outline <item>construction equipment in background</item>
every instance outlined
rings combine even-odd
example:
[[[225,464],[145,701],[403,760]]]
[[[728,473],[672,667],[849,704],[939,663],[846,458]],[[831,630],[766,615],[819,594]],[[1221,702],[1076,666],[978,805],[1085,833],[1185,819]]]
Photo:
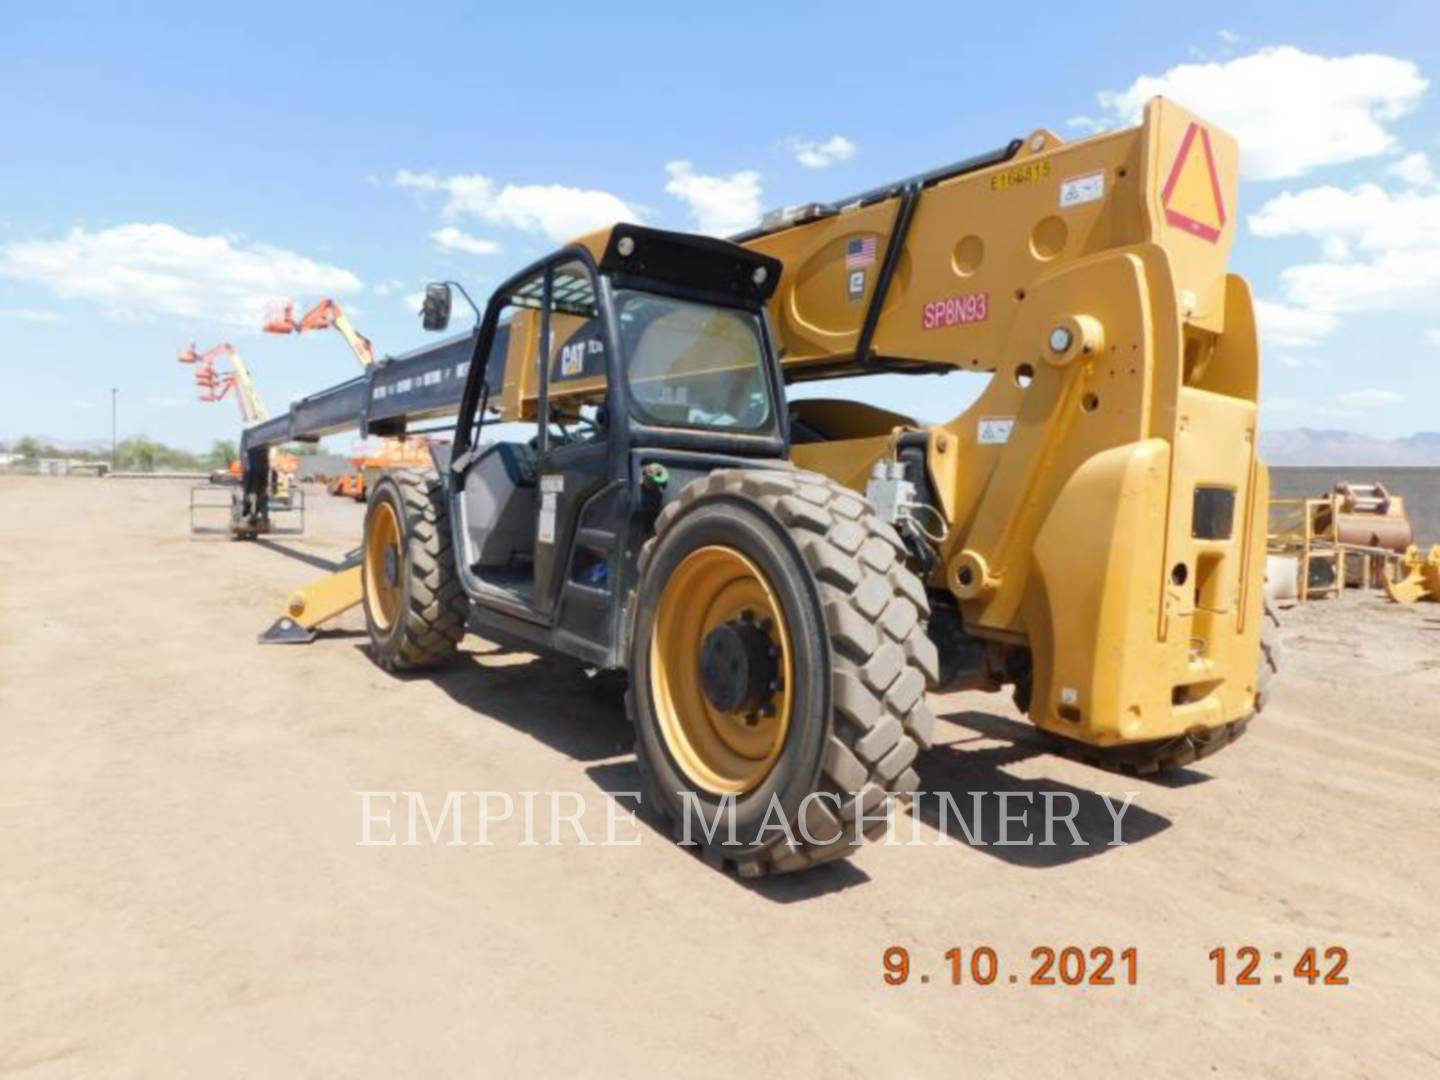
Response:
[[[713,836],[713,814],[729,799],[743,829],[774,799],[796,836],[699,842],[707,858],[751,874],[797,869],[851,853],[874,806],[919,784],[913,762],[934,736],[925,688],[1013,688],[1017,705],[1071,754],[1138,773],[1187,764],[1233,741],[1264,704],[1276,665],[1275,624],[1262,599],[1268,474],[1256,455],[1259,342],[1248,286],[1226,270],[1236,220],[1237,152],[1233,139],[1171,103],[1151,101],[1141,126],[1067,144],[1045,129],[980,157],[845,200],[788,213],[730,243],[623,224],[582,238],[511,277],[490,297],[477,332],[371,366],[363,377],[294,403],[288,414],[244,433],[246,476],[266,470],[264,447],[359,426],[364,435],[401,436],[420,420],[455,413],[453,448],[435,447],[434,468],[385,470],[368,500],[360,580],[373,656],[390,671],[449,664],[468,625],[491,640],[627,673],[640,767],[661,814]],[[962,370],[990,378],[975,405],[938,428],[852,401],[784,401],[783,382],[823,377]],[[447,326],[452,286],[426,289],[425,328]],[[534,438],[485,442],[494,422],[533,425]]]
[[[1332,493],[1332,504],[1328,512],[1322,512],[1327,520],[1333,518],[1335,535],[1340,544],[1357,549],[1370,548],[1398,554],[1410,547],[1413,539],[1413,529],[1406,513],[1403,496],[1391,494],[1381,482],[1363,483],[1343,481],[1336,484]]]
[[[1338,595],[1343,587],[1342,555],[1333,530],[1333,517],[1321,525],[1321,510],[1331,507],[1331,497],[1271,499],[1268,504],[1267,550],[1271,559],[1266,575],[1272,580],[1272,595],[1277,599],[1315,600]]]
[[[219,402],[234,389],[243,422],[247,425],[268,420],[270,415],[239,352],[229,343],[219,344],[201,353],[193,342],[178,354],[179,362],[193,366],[195,380],[201,402]],[[231,369],[225,371],[217,370],[216,363],[222,356],[228,360]]]
[[[1272,576],[1293,572],[1295,581],[1277,582],[1278,596],[1304,601],[1336,596],[1346,587],[1373,588],[1389,582],[1414,535],[1401,496],[1390,494],[1383,484],[1341,481],[1326,496],[1270,500],[1267,548],[1274,560]]]
[[[239,460],[232,462],[226,476],[238,488],[227,492],[223,502],[215,497],[212,484],[197,485],[190,491],[190,530],[192,535],[228,535],[235,539],[249,539],[261,533],[295,536],[304,532],[304,492],[294,481],[299,459],[277,446],[268,451],[269,484],[263,504],[251,493],[242,492],[243,474]],[[211,403],[222,401],[234,390],[243,423],[248,426],[265,422],[271,418],[251,374],[238,351],[229,343],[219,344],[201,353],[193,342],[178,354],[178,362],[192,366],[200,400]],[[205,523],[222,511],[227,515],[226,525],[216,525]],[[221,357],[230,363],[227,371],[216,367]],[[284,517],[284,523],[277,524],[275,518]],[[263,505],[264,513],[254,512]]]
[[[301,334],[306,332],[334,329],[345,339],[362,371],[368,370],[375,360],[372,342],[354,327],[338,302],[325,297],[296,320],[294,313],[294,301],[282,301],[272,305],[262,327],[265,332],[275,334]],[[330,494],[364,502],[377,470],[408,466],[427,467],[430,461],[429,440],[400,438],[383,440],[379,453],[350,457],[356,472],[332,479],[327,488]]]
[[[1411,604],[1421,600],[1440,601],[1440,545],[1433,545],[1427,554],[1422,554],[1418,546],[1411,545],[1399,560],[1396,575],[1382,578],[1384,589],[1390,600],[1403,604]]]
[[[332,477],[327,484],[327,492],[333,496],[350,498],[356,501],[365,501],[364,458],[348,458],[352,468],[352,472]]]
[[[358,332],[345,314],[340,304],[328,297],[318,302],[297,321],[294,317],[294,301],[283,301],[271,306],[262,328],[265,332],[275,334],[298,334],[310,331],[334,329],[342,335],[354,354],[362,370],[368,369],[375,360],[373,347],[369,339]]]
[[[433,462],[431,440],[423,435],[383,439],[377,451],[349,459],[357,471],[342,478],[340,493],[359,502],[364,502],[383,471],[398,468],[430,468]]]

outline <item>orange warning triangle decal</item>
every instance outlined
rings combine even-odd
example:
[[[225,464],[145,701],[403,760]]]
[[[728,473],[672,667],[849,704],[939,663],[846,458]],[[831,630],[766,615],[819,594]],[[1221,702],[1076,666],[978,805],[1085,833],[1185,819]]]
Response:
[[[1161,201],[1168,223],[1212,243],[1217,241],[1227,220],[1208,131],[1197,123],[1191,122],[1182,141],[1163,191]]]

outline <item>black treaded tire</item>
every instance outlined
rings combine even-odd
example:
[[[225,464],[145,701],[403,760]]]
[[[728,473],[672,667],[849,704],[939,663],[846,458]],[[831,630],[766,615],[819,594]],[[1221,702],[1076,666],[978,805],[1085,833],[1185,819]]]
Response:
[[[1264,602],[1262,615],[1261,654],[1255,701],[1255,713],[1261,712],[1268,703],[1274,678],[1278,675],[1282,652],[1279,633],[1279,620],[1268,598]]]
[[[924,585],[906,568],[903,543],[860,495],[819,474],[787,469],[718,469],[690,483],[662,511],[640,557],[626,706],[636,732],[637,760],[651,798],[682,839],[688,805],[712,817],[720,802],[711,794],[695,790],[666,745],[651,699],[651,640],[659,599],[668,576],[684,557],[704,545],[720,543],[740,550],[763,568],[782,601],[796,654],[796,699],[782,753],[766,779],[734,802],[739,846],[727,845],[723,829],[707,844],[701,821],[691,821],[690,838],[711,865],[733,864],[742,877],[793,871],[854,853],[862,838],[857,816],[863,806],[867,837],[883,833],[885,822],[877,819],[882,800],[914,791],[920,782],[912,762],[933,741],[934,719],[924,695],[938,673],[937,653],[924,628],[929,611]],[[760,843],[745,843],[773,796],[778,799],[797,843],[772,829]],[[813,845],[804,840],[799,821],[801,805]]]
[[[371,492],[365,520],[365,536],[368,544],[373,520],[382,505],[389,505],[397,516],[402,533],[401,596],[399,609],[389,628],[381,625],[371,610],[368,585],[363,589],[365,614],[373,658],[384,670],[397,671],[441,667],[454,661],[466,628],[468,602],[457,576],[452,553],[452,541],[444,484],[434,471],[399,469],[386,472]],[[362,583],[368,571],[367,561],[362,559]]]
[[[1267,598],[1262,611],[1261,647],[1253,713],[1210,730],[1202,737],[1186,733],[1171,739],[1112,748],[1100,748],[1052,735],[1065,756],[1099,767],[1132,775],[1151,775],[1168,769],[1184,767],[1210,756],[1239,739],[1248,729],[1250,723],[1268,702],[1273,678],[1278,674],[1281,651],[1278,618]]]

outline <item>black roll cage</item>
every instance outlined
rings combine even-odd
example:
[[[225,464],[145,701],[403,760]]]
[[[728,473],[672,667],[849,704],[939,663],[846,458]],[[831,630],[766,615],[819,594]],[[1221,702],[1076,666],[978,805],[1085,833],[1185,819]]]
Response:
[[[484,410],[496,388],[490,386],[488,362],[502,311],[522,285],[543,274],[540,332],[538,422],[541,455],[549,451],[548,425],[553,271],[561,265],[577,262],[583,265],[595,284],[595,299],[605,351],[608,471],[615,479],[626,475],[631,450],[638,446],[707,451],[739,456],[784,457],[790,438],[783,379],[763,296],[751,302],[740,296],[601,266],[587,246],[574,242],[529,264],[506,280],[492,292],[475,336],[467,378],[456,419],[450,474],[457,478],[471,463],[485,424]],[[708,429],[674,428],[646,423],[632,406],[614,303],[614,290],[626,288],[743,311],[758,317],[766,380],[773,404],[771,430],[759,434]],[[654,231],[633,229],[639,236]]]

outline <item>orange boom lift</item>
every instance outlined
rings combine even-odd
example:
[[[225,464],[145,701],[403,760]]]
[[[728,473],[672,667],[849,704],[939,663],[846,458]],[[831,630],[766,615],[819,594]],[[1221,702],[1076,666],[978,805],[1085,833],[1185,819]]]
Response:
[[[367,371],[375,361],[372,342],[357,330],[338,302],[325,297],[296,319],[294,301],[284,301],[272,306],[262,327],[265,332],[275,334],[301,334],[306,332],[333,329],[346,340],[362,371]],[[349,458],[357,472],[331,480],[327,489],[333,495],[350,497],[361,502],[365,501],[368,487],[366,475],[383,469],[407,466],[426,467],[430,461],[428,440],[422,438],[386,439],[379,453]]]

